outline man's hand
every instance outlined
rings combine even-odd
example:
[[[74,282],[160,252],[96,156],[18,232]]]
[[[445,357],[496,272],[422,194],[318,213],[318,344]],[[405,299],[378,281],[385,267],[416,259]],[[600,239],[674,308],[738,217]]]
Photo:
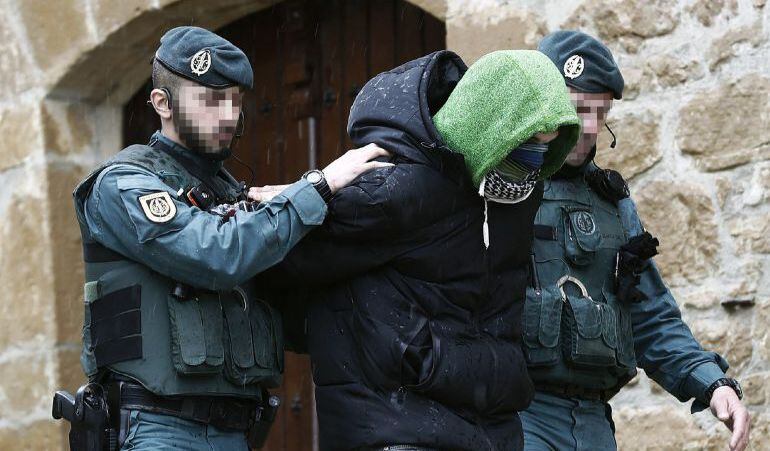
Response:
[[[322,171],[333,194],[340,189],[346,186],[361,174],[376,168],[394,166],[390,163],[371,161],[380,157],[390,157],[390,153],[374,144],[370,144],[361,148],[348,151],[330,164]],[[267,202],[287,188],[290,185],[267,185],[260,187],[250,187],[247,198],[257,202]]]
[[[390,153],[374,144],[369,144],[361,148],[353,149],[348,151],[322,170],[332,192],[335,193],[340,189],[346,186],[361,174],[377,168],[393,166],[393,164],[384,162],[371,161],[380,157],[390,157]]]
[[[266,185],[261,187],[250,187],[248,194],[248,198],[259,203],[270,201],[274,197],[279,194],[290,185]]]
[[[732,436],[729,445],[730,451],[742,451],[746,449],[749,439],[750,417],[747,409],[741,402],[733,389],[726,386],[715,389],[710,402],[710,408],[713,415],[727,426],[732,432]]]

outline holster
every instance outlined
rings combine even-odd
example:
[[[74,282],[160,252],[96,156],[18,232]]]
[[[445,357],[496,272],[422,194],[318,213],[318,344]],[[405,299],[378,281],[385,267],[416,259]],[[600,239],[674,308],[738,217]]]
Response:
[[[57,391],[54,396],[52,410],[53,419],[64,419],[70,422],[69,442],[71,451],[117,451],[117,432],[110,422],[110,414],[106,398],[106,393],[101,385],[94,383],[90,383],[79,388],[74,397],[66,391]]]
[[[280,397],[273,395],[269,395],[265,397],[266,401],[265,405],[257,409],[250,426],[246,434],[247,443],[250,449],[261,449],[264,445],[267,439],[271,427],[274,421],[280,405]]]

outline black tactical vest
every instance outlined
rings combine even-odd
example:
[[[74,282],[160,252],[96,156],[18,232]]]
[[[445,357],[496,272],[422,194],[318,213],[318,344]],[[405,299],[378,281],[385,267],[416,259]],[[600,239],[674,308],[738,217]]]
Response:
[[[533,282],[527,293],[524,316],[524,348],[531,378],[536,385],[576,385],[586,389],[603,390],[620,389],[636,372],[630,312],[615,296],[614,284],[617,250],[628,240],[615,205],[601,197],[589,187],[582,176],[572,178],[546,181],[543,200],[535,219],[534,262]]]
[[[281,320],[278,312],[259,299],[253,285],[246,283],[228,292],[193,290],[191,296],[183,300],[171,294],[178,285],[174,279],[111,251],[92,240],[84,216],[85,202],[99,174],[108,167],[119,164],[138,166],[155,174],[176,193],[200,185],[201,181],[167,153],[149,146],[135,145],[127,148],[92,172],[74,191],[75,207],[83,241],[86,279],[85,288],[85,314],[81,362],[89,379],[96,380],[108,371],[133,378],[154,393],[161,395],[224,395],[259,398],[263,387],[269,388],[280,385],[283,366],[283,350]],[[215,193],[216,203],[231,203],[237,199],[238,185],[223,169],[214,180],[207,180],[206,185]]]

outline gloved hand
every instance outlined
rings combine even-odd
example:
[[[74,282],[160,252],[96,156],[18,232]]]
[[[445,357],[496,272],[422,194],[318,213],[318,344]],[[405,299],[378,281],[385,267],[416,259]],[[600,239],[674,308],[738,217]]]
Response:
[[[659,241],[648,232],[644,232],[643,234],[632,237],[625,245],[621,246],[617,256],[616,265],[616,284],[615,291],[618,298],[624,302],[641,302],[647,298],[638,288],[640,281],[640,275],[649,263],[649,259],[658,253],[657,248]]]

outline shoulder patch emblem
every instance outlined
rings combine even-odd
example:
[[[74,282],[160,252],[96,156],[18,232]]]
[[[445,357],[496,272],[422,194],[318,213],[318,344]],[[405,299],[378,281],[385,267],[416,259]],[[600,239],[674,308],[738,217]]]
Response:
[[[584,67],[584,60],[581,56],[576,54],[567,59],[564,65],[563,70],[564,76],[571,79],[574,79],[578,77],[583,73]]]
[[[168,192],[164,191],[141,196],[138,199],[144,213],[149,220],[156,223],[164,223],[169,221],[175,217],[177,210],[175,205]]]
[[[207,48],[196,53],[192,58],[190,62],[190,67],[193,74],[200,76],[206,73],[210,69],[212,61],[211,60],[211,53]]]
[[[577,229],[581,232],[586,235],[590,235],[594,233],[596,229],[595,223],[592,215],[588,212],[580,211],[576,216],[575,221]]]

